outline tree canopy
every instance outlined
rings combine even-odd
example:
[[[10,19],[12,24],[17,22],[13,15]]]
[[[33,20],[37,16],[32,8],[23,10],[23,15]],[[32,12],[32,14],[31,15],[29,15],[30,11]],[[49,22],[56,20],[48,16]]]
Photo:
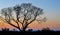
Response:
[[[38,21],[44,21],[42,22],[46,21],[46,17],[43,18],[43,19],[36,18],[40,16],[40,18],[42,17],[40,15],[44,14],[43,11],[44,10],[40,8],[32,5],[31,3],[22,3],[21,5],[17,5],[13,7],[10,7],[1,9],[1,14],[5,17],[3,18],[5,21],[6,22],[12,26],[15,27],[21,31],[23,30],[24,32],[30,23],[31,24],[33,21],[37,20]],[[12,20],[17,23],[18,26],[16,26],[10,22],[12,21]],[[22,24],[22,29],[21,29],[19,24]],[[21,19],[22,19],[22,20],[21,21]]]

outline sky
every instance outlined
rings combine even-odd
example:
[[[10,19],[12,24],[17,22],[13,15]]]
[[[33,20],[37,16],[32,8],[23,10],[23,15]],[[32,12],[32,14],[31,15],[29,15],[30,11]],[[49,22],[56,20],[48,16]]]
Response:
[[[36,6],[43,9],[44,15],[45,17],[46,15],[47,21],[44,23],[43,23],[39,26],[37,26],[38,24],[36,26],[30,27],[35,29],[40,29],[40,27],[42,28],[43,27],[48,27],[52,29],[59,30],[60,30],[60,0],[0,0],[0,9],[10,7],[12,7],[18,4],[25,3],[32,3],[32,5]],[[0,20],[0,22],[1,22],[1,21]],[[42,25],[43,26],[41,26],[41,25]],[[35,28],[35,27],[36,27],[37,28]]]

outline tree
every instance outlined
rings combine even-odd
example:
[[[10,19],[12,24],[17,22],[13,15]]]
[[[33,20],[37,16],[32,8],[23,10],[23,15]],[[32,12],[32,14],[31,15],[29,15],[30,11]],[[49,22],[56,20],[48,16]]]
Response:
[[[40,16],[41,17],[40,15],[42,15],[43,14],[43,9],[33,6],[31,3],[22,3],[21,5],[17,5],[11,8],[5,8],[1,10],[2,11],[2,15],[4,15],[6,17],[4,19],[9,24],[12,26],[20,30],[20,31],[25,31],[30,23],[31,24],[33,21],[38,20],[38,21],[45,21],[46,18],[43,19],[36,18]],[[13,20],[15,22],[17,23],[18,26],[16,26],[10,22]],[[22,25],[22,29],[21,29],[19,24],[21,24]],[[14,13],[14,15],[13,14]],[[23,19],[21,20],[21,19]],[[14,17],[15,16],[15,17]]]

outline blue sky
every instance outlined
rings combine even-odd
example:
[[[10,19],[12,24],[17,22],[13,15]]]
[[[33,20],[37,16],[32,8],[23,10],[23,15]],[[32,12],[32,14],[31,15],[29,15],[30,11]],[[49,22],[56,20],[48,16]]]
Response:
[[[0,9],[4,8],[9,7],[15,6],[16,4],[27,3],[31,3],[36,6],[41,8],[45,10],[44,11],[45,15],[49,18],[56,19],[56,18],[60,19],[60,0],[0,0]]]
[[[36,6],[43,9],[44,14],[47,18],[48,21],[49,19],[54,21],[54,22],[50,22],[50,21],[46,23],[50,23],[46,25],[50,26],[48,25],[51,23],[51,27],[55,28],[53,27],[55,27],[60,30],[60,0],[0,0],[0,9],[10,7],[12,7],[18,4],[25,3],[32,3],[32,5]],[[55,26],[54,24],[55,23]],[[58,23],[58,24],[57,25],[57,23]]]

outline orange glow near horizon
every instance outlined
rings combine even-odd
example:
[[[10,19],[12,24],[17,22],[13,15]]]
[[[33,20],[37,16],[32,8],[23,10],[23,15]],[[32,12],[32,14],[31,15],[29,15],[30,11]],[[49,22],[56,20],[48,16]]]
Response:
[[[37,30],[35,29],[40,29],[48,27],[51,29],[60,29],[60,23],[59,25],[60,22],[55,20],[47,20],[47,21],[39,24],[37,21],[32,22],[28,27],[29,28],[31,28]],[[14,29],[14,27],[8,24],[3,22],[3,21],[0,20],[0,30],[1,28],[5,28],[5,27],[10,29]],[[15,23],[15,25],[16,25],[16,24]],[[20,24],[20,26],[21,26],[21,25]]]

